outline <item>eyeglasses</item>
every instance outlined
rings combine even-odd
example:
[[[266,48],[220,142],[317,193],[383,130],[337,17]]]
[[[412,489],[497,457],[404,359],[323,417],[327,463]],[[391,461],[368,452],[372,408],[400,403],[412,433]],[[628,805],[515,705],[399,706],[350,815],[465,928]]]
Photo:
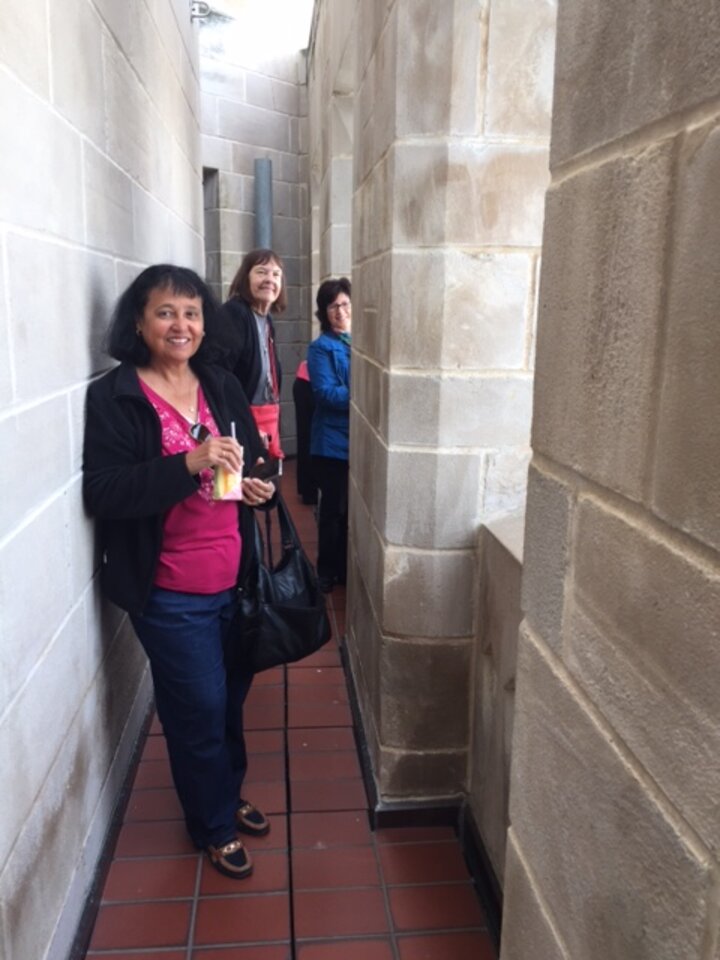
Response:
[[[188,431],[191,438],[199,443],[203,443],[212,437],[212,434],[208,427],[198,421],[197,423],[191,424]]]
[[[341,310],[345,310],[349,311],[351,308],[351,301],[343,301],[345,302],[335,303],[328,306],[328,311],[338,312]]]

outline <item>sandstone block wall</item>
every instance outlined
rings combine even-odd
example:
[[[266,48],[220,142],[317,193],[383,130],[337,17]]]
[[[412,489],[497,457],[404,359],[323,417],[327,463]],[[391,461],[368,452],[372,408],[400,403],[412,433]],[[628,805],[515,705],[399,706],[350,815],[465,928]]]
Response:
[[[352,158],[353,402],[351,414],[351,531],[348,633],[350,652],[382,804],[458,796],[467,788],[471,735],[472,668],[475,656],[478,529],[490,518],[516,510],[523,503],[529,454],[534,324],[544,192],[547,184],[547,143],[554,31],[554,4],[491,0],[347,2],[338,13],[335,3],[319,2],[309,68],[313,182],[316,193],[317,276],[335,267],[321,241],[337,227],[334,211],[323,199],[336,174],[333,123],[322,141],[322,118],[334,115],[338,91],[353,102]],[[351,89],[344,68],[355,65]]]
[[[479,550],[479,640],[473,682],[473,698],[472,743],[468,805],[484,843],[484,847],[498,883],[502,888],[506,856],[506,839],[509,822],[509,790],[515,691],[518,630],[522,615],[520,606],[523,553],[524,511],[490,521],[481,531]]]
[[[201,22],[202,156],[205,179],[205,222],[207,278],[222,301],[245,253],[255,247],[254,159],[269,158],[272,162],[273,192],[273,247],[284,260],[288,290],[288,308],[275,323],[279,354],[284,373],[282,392],[282,431],[285,453],[295,453],[295,423],[291,389],[295,370],[309,339],[312,309],[310,298],[310,228],[308,190],[307,95],[304,53],[269,56],[254,48],[247,24],[216,14]]]
[[[110,365],[100,345],[115,297],[147,262],[172,260],[202,270],[202,215],[197,52],[187,2],[159,0],[149,4],[119,4],[111,0],[12,3],[0,2],[0,120],[4,133],[0,167],[0,430],[3,499],[0,508],[0,761],[5,787],[0,816],[0,953],[5,960],[66,957],[149,697],[144,658],[125,619],[98,598],[92,525],[82,510],[80,470],[85,388],[90,378]]]
[[[720,451],[720,395],[717,384],[719,286],[717,269],[720,100],[715,68],[720,54],[720,23],[714,3],[694,2],[681,8],[615,0],[600,6],[583,1],[560,5],[552,141],[552,171],[543,247],[531,478],[529,491],[523,593],[526,616],[520,644],[510,803],[511,811],[502,960],[542,957],[593,960],[611,956],[631,960],[717,960],[720,938],[717,907],[720,726],[716,695],[720,673],[720,551],[717,468]]]
[[[355,78],[357,18],[367,16],[364,5],[354,0],[338,0],[331,5],[321,2],[317,3],[314,27],[308,59],[309,123],[309,151],[312,219],[312,282],[314,291],[318,284],[329,277],[350,276],[352,269],[352,214],[354,147]]]

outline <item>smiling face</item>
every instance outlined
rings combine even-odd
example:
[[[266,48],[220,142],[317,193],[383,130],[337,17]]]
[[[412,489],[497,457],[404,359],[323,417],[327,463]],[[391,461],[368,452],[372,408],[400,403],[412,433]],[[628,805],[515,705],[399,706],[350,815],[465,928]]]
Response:
[[[327,306],[327,316],[328,322],[332,331],[337,334],[350,332],[352,312],[350,298],[346,293],[342,292]]]
[[[283,281],[283,273],[279,264],[272,259],[265,263],[259,263],[252,267],[248,275],[248,281],[253,309],[263,315],[268,313],[273,303],[277,300],[281,293]]]
[[[201,298],[174,293],[171,289],[164,287],[151,290],[137,328],[151,355],[150,365],[185,364],[199,350],[204,332],[204,323]]]

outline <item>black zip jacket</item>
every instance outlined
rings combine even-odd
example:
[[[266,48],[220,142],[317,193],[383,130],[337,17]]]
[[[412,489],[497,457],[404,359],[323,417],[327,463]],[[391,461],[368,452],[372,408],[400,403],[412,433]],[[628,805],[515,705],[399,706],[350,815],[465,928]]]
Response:
[[[260,347],[257,325],[252,309],[248,303],[238,297],[225,302],[220,311],[220,335],[224,357],[221,361],[222,365],[233,372],[240,382],[247,398],[249,404],[258,387],[262,370]],[[275,355],[278,392],[280,392],[282,373],[277,348],[274,329],[270,315],[268,315],[268,322]]]
[[[162,543],[163,520],[168,509],[199,490],[199,480],[188,472],[184,454],[163,456],[161,450],[161,427],[156,412],[142,391],[134,366],[123,363],[92,383],[87,390],[83,464],[83,495],[88,512],[96,518],[101,560],[101,586],[104,594],[115,604],[134,615],[143,611],[151,591]],[[235,421],[238,442],[244,447],[247,469],[265,453],[247,402],[236,378],[217,366],[193,366],[221,434],[231,435],[230,421]],[[238,582],[243,582],[255,559],[252,510],[239,501],[239,523],[242,540],[242,554]]]

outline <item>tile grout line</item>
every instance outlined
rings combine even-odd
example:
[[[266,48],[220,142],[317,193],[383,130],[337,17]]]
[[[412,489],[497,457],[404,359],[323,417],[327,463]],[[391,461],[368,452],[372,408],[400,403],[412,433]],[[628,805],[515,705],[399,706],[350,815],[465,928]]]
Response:
[[[201,881],[203,865],[203,855],[201,854],[197,858],[195,885],[194,895],[192,901],[188,934],[188,942],[186,956],[186,960],[192,960],[192,956],[194,949],[194,940],[197,915],[199,904]]]
[[[388,887],[379,851],[379,846],[374,829],[371,833],[372,846],[380,879],[380,883],[385,909],[393,960],[400,960],[399,948],[390,902]]]
[[[284,705],[284,728],[283,735],[285,770],[286,824],[288,902],[289,920],[290,960],[297,960],[295,923],[292,845],[290,757],[288,728],[289,720],[289,686],[290,678],[288,665],[283,665]]]

